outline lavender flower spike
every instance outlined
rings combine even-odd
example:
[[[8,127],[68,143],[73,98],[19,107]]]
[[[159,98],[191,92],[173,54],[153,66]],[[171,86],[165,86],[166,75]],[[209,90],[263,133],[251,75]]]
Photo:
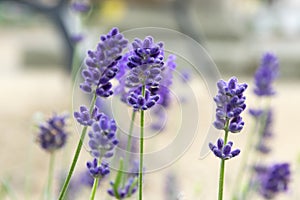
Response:
[[[98,165],[98,159],[96,158],[94,158],[93,162],[87,162],[87,167],[90,173],[94,178],[98,177],[102,178],[108,174],[110,173],[109,166],[107,162],[106,161],[102,161],[100,165]]]
[[[278,77],[279,71],[279,66],[277,57],[273,54],[269,53],[267,53],[263,55],[263,56],[260,67],[256,70],[254,78],[255,86],[254,93],[259,96],[271,96],[275,94],[275,92],[273,88],[272,89],[272,84],[277,77]]]
[[[226,160],[234,157],[239,155],[240,154],[240,150],[239,149],[233,150],[231,150],[232,146],[233,146],[233,142],[229,141],[225,146],[224,143],[223,139],[219,138],[217,141],[217,145],[215,145],[211,143],[209,143],[209,147],[211,150],[215,155],[216,156],[224,160]]]
[[[156,104],[159,99],[159,95],[155,95],[151,94],[151,92],[147,89],[145,89],[145,96],[142,96],[141,93],[140,89],[134,90],[136,91],[131,92],[127,98],[127,103],[135,109],[133,110],[138,110],[143,109],[141,110],[146,110],[152,107]]]
[[[113,156],[115,146],[118,144],[118,140],[116,138],[116,133],[117,127],[115,122],[113,119],[109,119],[106,115],[102,113],[103,114],[99,116],[99,120],[94,122],[92,125],[92,129],[88,134],[90,139],[89,141],[89,145],[91,149],[91,153],[94,157],[98,158],[102,157],[109,158]]]
[[[67,117],[66,115],[55,115],[50,118],[43,124],[42,123],[39,127],[39,133],[37,139],[38,142],[42,148],[51,153],[52,152],[57,150],[61,148],[65,145],[67,138],[67,133],[65,129],[66,127],[66,123],[65,121]]]
[[[287,163],[278,163],[268,167],[260,167],[260,171],[257,171],[259,180],[259,186],[260,194],[265,197],[264,198],[268,199],[272,199],[278,194],[281,192],[286,192],[288,189],[288,185],[290,181],[290,174],[291,176],[290,165]]]
[[[98,96],[105,97],[109,97],[113,93],[112,89],[112,85],[110,81],[116,76],[119,69],[117,63],[122,58],[121,54],[124,48],[126,48],[128,41],[124,38],[122,34],[120,34],[117,28],[113,28],[107,35],[103,35],[100,37],[101,41],[99,42],[95,51],[88,51],[88,56],[86,60],[86,68],[82,71],[82,75],[84,79],[84,82],[80,84],[80,88],[85,92],[90,93],[95,91]]]
[[[79,112],[75,111],[74,114],[75,119],[82,125],[87,126],[91,126],[93,122],[93,120],[90,115],[88,108],[85,106],[80,106],[80,110]]]
[[[237,78],[233,77],[227,82],[221,80],[217,83],[218,89],[218,93],[214,99],[216,103],[217,107],[216,112],[216,120],[213,125],[218,129],[223,130],[226,128],[232,133],[236,133],[241,131],[244,125],[244,123],[240,114],[245,110],[246,106],[245,102],[246,98],[243,94],[247,88],[247,84],[243,83],[244,84],[238,84]],[[227,120],[229,122],[229,126],[225,128]]]
[[[127,87],[134,88],[140,87],[144,85],[157,86],[162,78],[161,74],[164,69],[164,65],[163,58],[164,60],[163,44],[159,43],[155,44],[152,37],[148,36],[143,41],[139,39],[135,39],[135,40],[132,44],[133,51],[132,49],[131,55],[128,59],[127,65],[130,69],[128,76],[127,74],[126,85]]]

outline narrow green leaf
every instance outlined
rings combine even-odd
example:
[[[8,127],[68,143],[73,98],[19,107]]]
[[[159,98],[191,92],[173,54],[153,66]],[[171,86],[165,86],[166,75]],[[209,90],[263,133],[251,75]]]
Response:
[[[120,184],[122,180],[123,174],[123,160],[121,157],[120,162],[120,164],[118,172],[116,176],[116,177],[113,187],[114,192],[117,199],[119,199],[120,198],[118,193],[118,189]]]

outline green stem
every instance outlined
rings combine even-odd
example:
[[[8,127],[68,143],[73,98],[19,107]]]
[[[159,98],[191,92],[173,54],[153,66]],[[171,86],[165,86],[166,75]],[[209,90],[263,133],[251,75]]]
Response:
[[[221,159],[220,169],[219,182],[219,187],[218,200],[223,200],[223,192],[224,182],[225,166],[225,160],[223,159]],[[224,145],[226,145],[228,138],[229,129],[228,131],[229,124],[229,120],[227,120],[226,123],[225,127],[224,131],[225,129]]]
[[[86,125],[82,130],[79,142],[78,143],[74,156],[72,162],[71,166],[69,170],[68,174],[61,191],[59,195],[59,200],[64,200],[69,184],[75,168],[77,162],[79,157],[79,155],[81,151],[83,143],[87,130],[88,127]],[[89,112],[91,113],[93,109],[97,98],[96,94],[94,94],[93,100],[92,100]]]
[[[90,196],[90,200],[94,200],[97,188],[98,188],[99,181],[99,177],[95,178],[94,177],[94,181],[91,194]]]
[[[235,180],[233,186],[234,184],[234,188],[232,194],[232,199],[239,199],[239,195],[241,190],[242,183],[244,176],[248,173],[245,173],[245,170],[248,164],[248,162],[250,159],[251,152],[255,149],[253,148],[252,148],[256,134],[252,134],[254,133],[255,133],[258,127],[257,121],[252,131],[250,132],[251,134],[248,134],[246,147],[245,148],[243,152],[243,155],[241,163]]]
[[[131,118],[130,126],[129,131],[127,144],[126,148],[125,157],[125,169],[127,165],[128,167],[129,165],[131,149],[132,137],[132,136],[134,125],[135,118],[136,114],[136,112],[137,111],[133,110]],[[124,186],[125,184],[126,179],[124,176],[123,179],[122,185]]]
[[[141,110],[140,123],[140,157],[139,174],[139,200],[142,200],[142,189],[143,173],[143,158],[144,142],[144,110]],[[144,97],[145,93],[145,86],[143,86],[142,89],[142,94]]]
[[[132,140],[132,136],[134,125],[135,118],[136,114],[136,111],[133,110],[131,118],[130,126],[129,131],[127,144],[126,149],[126,155],[125,164],[129,164],[130,157],[131,147]]]
[[[46,191],[45,195],[45,199],[50,200],[52,196],[52,184],[53,178],[54,168],[55,158],[55,154],[56,153],[52,152],[50,154],[50,160],[49,164],[48,179]]]
[[[218,200],[222,200],[223,198],[223,193],[224,179],[225,165],[225,161],[223,158],[221,161],[220,169],[219,184],[219,189]]]
[[[258,120],[258,123],[260,123],[258,134],[258,138],[256,147],[258,144],[259,146],[262,141],[263,134],[267,124],[266,122],[267,122],[268,115],[270,108],[268,105],[264,110],[262,116],[261,115],[261,119]],[[245,187],[242,192],[242,196],[241,199],[244,200],[248,199],[249,194],[252,181],[252,178],[254,174],[254,170],[251,170],[250,172],[249,179]],[[253,155],[256,156],[256,159],[254,159],[254,166],[258,163],[260,163],[260,159],[258,153],[257,155],[257,152]],[[254,148],[253,149],[254,151]]]

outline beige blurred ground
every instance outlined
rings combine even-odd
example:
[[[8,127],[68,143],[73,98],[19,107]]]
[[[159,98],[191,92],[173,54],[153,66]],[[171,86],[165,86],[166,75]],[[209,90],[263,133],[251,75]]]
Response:
[[[70,78],[65,71],[56,66],[49,66],[45,69],[22,68],[22,53],[19,40],[8,31],[1,32],[0,42],[1,46],[0,51],[1,58],[0,63],[0,89],[1,93],[0,100],[0,128],[1,132],[0,147],[0,178],[10,180],[9,182],[18,199],[41,199],[43,189],[46,182],[48,161],[48,155],[42,151],[34,141],[33,117],[38,112],[50,114],[54,111],[60,112],[65,111],[72,112],[72,84]],[[219,161],[211,155],[202,160],[198,159],[206,131],[200,131],[190,147],[181,158],[169,167],[147,175],[145,179],[145,200],[164,200],[164,183],[165,175],[170,171],[177,173],[180,189],[178,196],[180,200],[216,199]],[[291,161],[293,173],[291,186],[288,194],[277,198],[281,200],[289,199],[296,200],[300,199],[299,167],[296,161],[300,153],[298,128],[300,108],[300,80],[296,79],[289,80],[279,80],[276,87],[278,94],[272,102],[275,109],[275,121],[274,130],[275,136],[271,143],[274,150],[266,160],[270,162],[277,161]],[[69,166],[72,153],[75,148],[78,138],[73,128],[70,128],[70,138],[66,149],[58,153],[57,157],[56,176]],[[199,102],[199,110],[204,113],[212,114],[206,105],[210,103],[204,86],[200,81],[194,80],[192,84]],[[241,157],[228,161],[226,172],[225,194],[228,200],[228,193],[231,189]],[[235,145],[243,148],[251,128],[251,119],[245,117],[246,126],[244,132],[230,138],[235,141]],[[83,151],[78,164],[77,170],[83,169],[88,156],[87,152]],[[207,128],[211,122],[209,118],[200,119],[200,127]],[[248,103],[252,106],[256,105],[249,90],[248,95]],[[241,77],[240,81],[252,82],[249,77]],[[88,199],[88,191],[85,192],[81,199]],[[98,192],[98,199],[107,199],[101,197],[102,193]],[[169,136],[167,134],[161,138],[166,141]],[[146,148],[155,148],[146,143]],[[56,41],[50,41],[45,42],[49,45]],[[73,127],[74,122],[70,120],[71,127]],[[257,196],[252,199],[259,199]],[[201,91],[204,91],[202,96]]]

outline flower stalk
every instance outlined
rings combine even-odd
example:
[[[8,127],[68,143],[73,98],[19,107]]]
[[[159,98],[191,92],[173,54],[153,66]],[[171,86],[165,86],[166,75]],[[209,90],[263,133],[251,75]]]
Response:
[[[87,130],[88,126],[84,126],[84,127],[82,130],[79,142],[78,143],[70,168],[66,179],[64,183],[60,193],[59,196],[59,200],[64,200],[67,192],[68,187],[70,183],[71,178],[75,169],[75,167],[77,163],[82,147],[83,143]],[[95,93],[90,106],[89,112],[92,113],[93,108],[94,108],[97,97],[97,96]]]
[[[52,187],[53,177],[54,169],[55,157],[55,153],[53,152],[51,152],[50,155],[49,167],[48,172],[48,178],[46,190],[45,197],[46,200],[51,200],[52,196]]]
[[[139,178],[139,200],[142,200],[142,196],[143,190],[142,192],[143,180],[143,161],[144,143],[144,110],[141,110],[140,123],[140,155]],[[143,86],[142,89],[142,95],[144,98],[145,94],[145,86]]]
[[[225,166],[225,159],[221,159],[220,170],[219,181],[219,185],[218,200],[223,200],[223,194],[224,182]],[[225,128],[225,132],[224,141],[225,145],[227,143],[229,130],[228,129],[229,120],[227,120]]]

